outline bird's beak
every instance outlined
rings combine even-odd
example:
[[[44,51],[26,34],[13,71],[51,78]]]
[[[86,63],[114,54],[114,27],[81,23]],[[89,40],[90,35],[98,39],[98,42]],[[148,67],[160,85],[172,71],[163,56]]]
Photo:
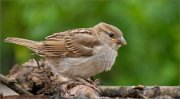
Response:
[[[111,40],[115,43],[122,45],[127,45],[127,43],[125,39],[121,36],[120,38],[114,38]]]

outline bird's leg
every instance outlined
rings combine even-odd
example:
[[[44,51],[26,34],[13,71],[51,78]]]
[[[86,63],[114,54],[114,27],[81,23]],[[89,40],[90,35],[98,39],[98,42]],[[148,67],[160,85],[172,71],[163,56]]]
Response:
[[[56,72],[53,72],[53,74],[55,78],[56,81],[65,82],[66,82],[70,79],[67,77],[63,76],[63,75]]]
[[[102,91],[95,86],[95,85],[90,83],[84,79],[83,79],[79,77],[77,77],[76,80],[90,87],[94,89],[98,92]]]
[[[64,82],[68,80],[68,78],[63,75],[64,74],[59,73],[57,69],[55,67],[51,66],[49,66],[51,69],[52,74],[53,72],[53,77],[56,77],[54,79],[61,82]]]
[[[93,84],[94,81],[90,78],[87,78],[86,81],[87,81],[92,84]]]
[[[88,78],[87,81],[93,85],[96,86],[100,84],[100,79],[98,79]]]

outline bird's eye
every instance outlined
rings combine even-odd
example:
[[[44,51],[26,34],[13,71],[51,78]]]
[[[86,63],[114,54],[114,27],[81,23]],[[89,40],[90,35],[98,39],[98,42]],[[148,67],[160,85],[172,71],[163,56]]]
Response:
[[[114,37],[114,34],[112,33],[108,33],[109,37]]]

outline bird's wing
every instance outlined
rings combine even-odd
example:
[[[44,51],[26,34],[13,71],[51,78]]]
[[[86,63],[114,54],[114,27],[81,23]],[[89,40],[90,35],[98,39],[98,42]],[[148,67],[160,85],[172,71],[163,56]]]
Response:
[[[74,57],[85,56],[89,56],[93,55],[93,47],[96,46],[100,45],[100,42],[96,37],[92,36],[92,32],[91,30],[83,29],[76,29],[78,30],[73,30],[65,32],[60,33],[56,33],[52,35],[47,37],[45,41],[43,42],[44,44],[44,48],[43,50],[44,56],[51,57]]]

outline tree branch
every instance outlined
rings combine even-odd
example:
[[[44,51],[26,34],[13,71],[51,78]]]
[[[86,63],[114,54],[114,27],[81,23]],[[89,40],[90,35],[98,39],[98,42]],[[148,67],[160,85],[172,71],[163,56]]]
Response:
[[[1,74],[0,75],[0,82],[6,85],[18,93],[22,95],[22,94],[27,95],[34,95],[23,88],[18,84],[7,77]]]
[[[108,97],[122,97],[124,98],[136,96],[134,97],[139,98],[152,98],[156,97],[160,96],[158,97],[162,97],[164,96],[165,98],[170,97],[176,98],[180,98],[180,86],[101,86],[102,91],[101,96]]]

